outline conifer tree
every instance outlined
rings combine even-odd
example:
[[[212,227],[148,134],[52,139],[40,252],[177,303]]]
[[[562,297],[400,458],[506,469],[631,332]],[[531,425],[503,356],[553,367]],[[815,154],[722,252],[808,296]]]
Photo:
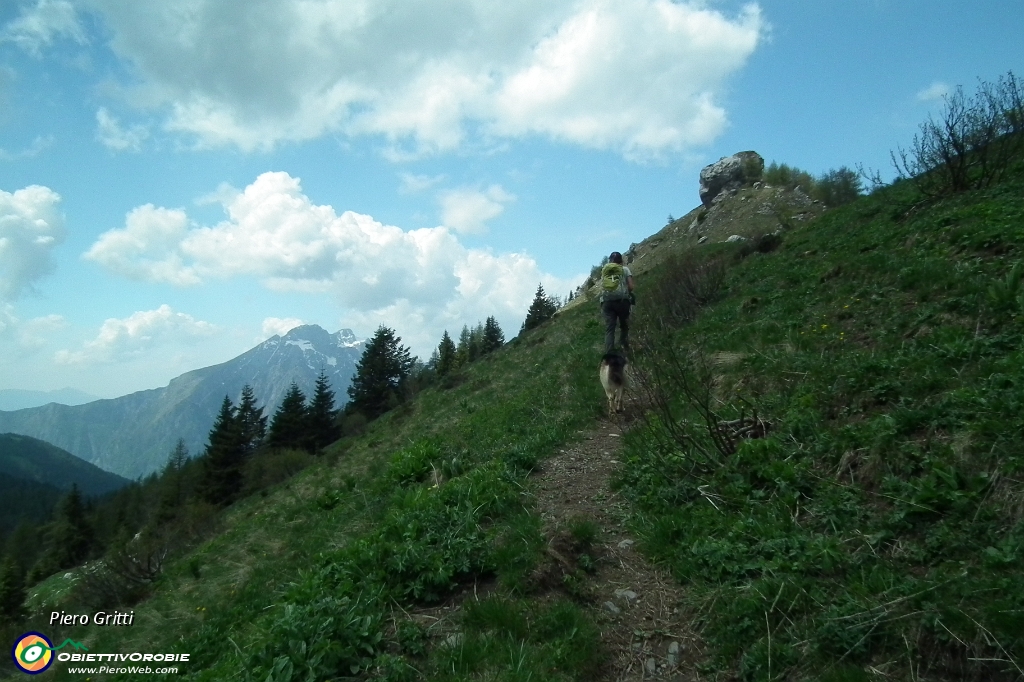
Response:
[[[501,348],[505,342],[504,334],[495,317],[489,315],[484,325],[482,339],[482,353],[489,353]]]
[[[277,448],[302,448],[307,436],[308,414],[305,395],[294,380],[272,419],[269,431],[268,441],[271,446]]]
[[[44,578],[59,570],[74,567],[87,559],[94,548],[95,533],[86,516],[86,506],[76,484],[72,484],[72,488],[59,504],[55,512],[54,519],[48,527],[43,553],[33,570],[33,581]]]
[[[457,349],[455,344],[445,329],[440,343],[437,349],[438,359],[435,368],[438,376],[444,376],[448,374],[456,368],[457,358]]]
[[[188,459],[188,449],[183,438],[179,438],[167,461],[159,480],[160,492],[160,500],[157,511],[157,519],[162,522],[173,518],[179,508],[183,505],[185,498],[184,474],[183,470]]]
[[[472,332],[468,326],[464,325],[462,329],[456,351],[456,364],[461,367],[466,365],[476,359],[474,355],[474,349],[472,339]]]
[[[42,550],[42,545],[39,541],[39,532],[36,524],[23,519],[8,537],[6,542],[5,551],[6,556],[16,561],[23,575],[33,566]]]
[[[545,294],[542,284],[539,284],[535,297],[528,311],[527,316],[519,333],[535,328],[553,316],[558,307],[556,302]]]
[[[369,419],[375,418],[404,401],[406,384],[414,364],[409,349],[400,344],[401,338],[395,335],[393,330],[381,325],[367,344],[363,354],[357,364],[356,373],[348,390],[350,401],[346,411],[350,413],[361,413]]]
[[[7,557],[0,568],[0,625],[12,625],[17,623],[25,617],[26,613],[24,606],[26,595],[23,568],[11,557]]]
[[[229,397],[225,396],[221,409],[210,433],[209,440],[204,459],[202,490],[204,497],[213,504],[228,504],[236,498],[242,487],[242,465],[245,453],[241,426],[237,417],[237,411]]]
[[[314,393],[307,412],[307,442],[311,451],[315,452],[332,443],[340,437],[340,428],[337,422],[338,411],[334,407],[335,396],[323,368],[315,384]]]
[[[237,418],[241,432],[241,438],[244,455],[249,456],[262,444],[267,432],[267,418],[263,413],[264,407],[256,407],[256,400],[252,387],[248,384],[243,387],[237,412]]]
[[[470,339],[470,353],[471,361],[478,359],[484,354],[483,344],[484,336],[484,325],[482,322],[478,322],[476,326],[472,328]]]

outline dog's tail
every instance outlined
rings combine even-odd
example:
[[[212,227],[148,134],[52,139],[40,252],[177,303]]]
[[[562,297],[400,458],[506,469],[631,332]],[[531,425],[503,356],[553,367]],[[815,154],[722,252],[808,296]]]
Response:
[[[613,385],[622,386],[625,384],[625,368],[628,363],[627,358],[620,353],[607,353],[602,357],[601,366],[608,368],[608,376],[610,381]]]

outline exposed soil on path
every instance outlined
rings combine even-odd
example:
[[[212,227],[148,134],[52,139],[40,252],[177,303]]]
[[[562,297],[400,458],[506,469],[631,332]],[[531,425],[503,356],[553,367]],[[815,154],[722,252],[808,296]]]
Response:
[[[628,505],[609,485],[620,459],[622,424],[605,420],[586,433],[578,443],[559,451],[543,462],[530,479],[549,542],[545,581],[553,588],[556,581],[590,609],[602,631],[602,638],[608,658],[596,682],[623,682],[649,679],[700,680],[695,663],[705,657],[701,641],[691,628],[692,615],[682,605],[684,590],[663,568],[654,565],[641,555],[625,524]],[[583,548],[570,530],[582,520],[591,520],[601,529],[591,545]]]
[[[702,642],[692,628],[693,614],[683,606],[684,590],[663,567],[655,566],[641,554],[627,526],[629,504],[609,485],[620,461],[623,420],[604,420],[580,435],[579,441],[552,454],[537,467],[529,479],[529,491],[543,520],[543,531],[548,543],[545,559],[531,577],[534,598],[557,594],[570,598],[589,611],[600,628],[605,661],[592,682],[634,682],[642,680],[664,680],[668,682],[696,682],[703,679],[696,665],[707,657]],[[465,601],[485,598],[496,591],[496,582],[492,580],[466,585],[442,604],[391,614],[395,623],[401,614],[425,628],[433,641],[452,645],[460,640],[458,617]],[[591,543],[580,543],[571,530],[589,520],[597,531]]]

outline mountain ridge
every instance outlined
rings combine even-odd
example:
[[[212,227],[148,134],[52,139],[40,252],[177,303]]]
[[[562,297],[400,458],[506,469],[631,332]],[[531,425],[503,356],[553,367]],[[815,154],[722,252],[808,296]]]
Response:
[[[94,465],[118,475],[134,478],[155,472],[164,464],[178,438],[183,438],[192,456],[202,451],[217,411],[225,395],[236,402],[243,386],[250,384],[266,415],[271,416],[293,381],[309,396],[321,369],[327,375],[338,404],[346,402],[345,394],[364,344],[349,328],[330,333],[316,325],[302,325],[283,335],[276,335],[228,361],[187,372],[173,379],[164,387],[144,390],[116,398],[99,400],[75,406],[52,403],[43,406],[12,411],[0,411],[0,431],[29,436],[49,442]]]
[[[23,389],[0,389],[0,411],[12,411],[34,407],[38,407],[52,402],[67,405],[78,405],[97,400],[101,397],[69,387],[47,391],[43,391]]]
[[[0,476],[49,485],[62,490],[69,490],[74,483],[85,495],[102,495],[129,484],[129,480],[101,469],[48,442],[28,436],[10,433],[0,433]]]

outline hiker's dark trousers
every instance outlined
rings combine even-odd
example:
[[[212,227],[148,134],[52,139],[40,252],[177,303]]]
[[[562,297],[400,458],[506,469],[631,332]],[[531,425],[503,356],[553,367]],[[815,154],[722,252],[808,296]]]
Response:
[[[629,346],[628,341],[630,302],[627,298],[618,300],[606,301],[602,303],[602,311],[605,322],[605,351],[611,353],[615,346],[615,330],[617,321],[621,329],[620,340],[620,347],[624,350],[628,350]]]

